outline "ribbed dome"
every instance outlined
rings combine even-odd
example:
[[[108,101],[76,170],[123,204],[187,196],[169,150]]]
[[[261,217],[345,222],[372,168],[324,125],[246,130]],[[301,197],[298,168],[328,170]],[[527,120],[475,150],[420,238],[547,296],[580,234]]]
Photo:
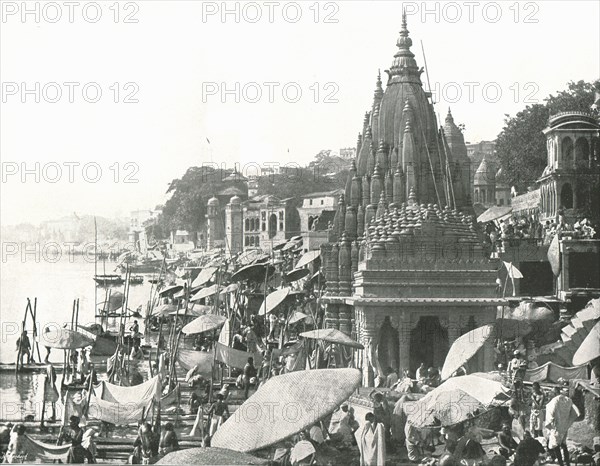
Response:
[[[208,202],[207,205],[210,206],[218,207],[219,205],[219,201],[216,197],[212,197]]]
[[[240,205],[242,200],[241,199],[239,196],[235,195],[230,200],[230,204],[233,205]]]

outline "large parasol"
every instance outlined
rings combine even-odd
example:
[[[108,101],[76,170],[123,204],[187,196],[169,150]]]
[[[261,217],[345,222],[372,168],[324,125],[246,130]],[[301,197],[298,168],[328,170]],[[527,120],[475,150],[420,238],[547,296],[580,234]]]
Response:
[[[300,268],[312,262],[317,259],[320,255],[320,250],[313,250],[315,251],[310,251],[306,253],[300,258],[295,267],[296,268]]]
[[[484,412],[494,406],[500,406],[508,400],[508,389],[500,382],[485,374],[475,373],[469,375],[450,378],[411,406],[408,415],[408,422],[419,428],[438,426],[450,426],[465,421],[471,417]]]
[[[188,310],[187,315],[190,316],[199,316],[211,312],[213,308],[213,306],[202,305],[197,303],[195,303],[190,306],[188,306]],[[173,316],[178,314],[179,316],[183,316],[185,312],[184,308],[177,311],[172,311],[168,314]]]
[[[224,324],[227,319],[223,316],[211,314],[206,314],[200,316],[182,328],[182,332],[187,335],[196,334],[214,330],[219,328]]]
[[[44,346],[52,348],[69,350],[88,347],[94,344],[94,339],[76,331],[63,328],[55,328],[41,334],[38,338],[39,343]]]
[[[599,357],[600,357],[600,321],[595,324],[595,325],[579,347],[573,357],[573,361],[572,362],[574,366],[585,364]]]
[[[492,206],[479,216],[478,215],[477,222],[480,223],[486,223],[495,220],[500,219],[509,215],[512,211],[512,207],[508,206]]]
[[[301,279],[307,276],[310,272],[309,270],[305,268],[301,269],[297,268],[285,274],[285,280],[288,282],[293,282]]]
[[[266,298],[263,302],[258,312],[259,315],[263,315],[267,314],[271,312],[285,300],[289,294],[291,290],[288,286],[287,288],[282,288],[275,291],[266,296]]]
[[[172,285],[165,288],[159,292],[159,296],[166,296],[170,294],[173,294],[183,289],[183,285]]]
[[[265,280],[265,275],[270,276],[275,270],[275,268],[269,265],[262,263],[258,264],[252,264],[241,268],[234,273],[231,277],[231,282],[237,282],[245,280],[250,280],[259,282]]]
[[[155,464],[164,465],[256,465],[269,464],[269,461],[244,453],[223,448],[217,448],[213,447],[205,448],[197,447],[172,452],[166,455]]]
[[[291,316],[289,320],[289,324],[294,324],[303,320],[309,317],[308,315],[300,311],[295,311]]]
[[[215,284],[205,288],[204,288],[200,290],[191,298],[190,297],[190,302],[196,302],[200,300],[214,295],[218,293],[220,289],[220,287],[216,284]]]
[[[357,342],[342,332],[336,329],[328,328],[330,329],[320,329],[304,332],[300,334],[301,337],[325,341],[331,343],[335,343],[359,349],[364,349],[363,345]]]
[[[153,315],[162,316],[166,316],[172,313],[177,311],[177,305],[173,304],[162,304],[154,309],[152,313]]]
[[[360,384],[361,374],[358,369],[321,369],[317,370],[291,372],[273,377],[259,387],[258,391],[242,404],[236,411],[236,415],[230,417],[217,431],[211,441],[211,446],[231,449],[242,452],[250,452],[270,446],[305,429],[331,413],[352,394]]]
[[[207,267],[202,269],[196,278],[192,283],[192,288],[196,288],[204,285],[211,280],[217,270],[217,267]]]
[[[478,351],[494,334],[494,324],[489,324],[470,331],[461,336],[454,341],[446,357],[441,373],[441,379],[447,379],[463,365],[469,361]]]

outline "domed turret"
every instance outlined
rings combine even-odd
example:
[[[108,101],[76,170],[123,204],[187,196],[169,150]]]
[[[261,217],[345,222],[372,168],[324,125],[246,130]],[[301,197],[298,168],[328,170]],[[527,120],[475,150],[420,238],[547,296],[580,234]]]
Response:
[[[493,163],[487,161],[487,156],[484,156],[474,176],[474,184],[477,186],[495,184],[496,171]]]
[[[210,207],[219,207],[219,200],[215,197],[213,197],[209,199],[207,205]]]

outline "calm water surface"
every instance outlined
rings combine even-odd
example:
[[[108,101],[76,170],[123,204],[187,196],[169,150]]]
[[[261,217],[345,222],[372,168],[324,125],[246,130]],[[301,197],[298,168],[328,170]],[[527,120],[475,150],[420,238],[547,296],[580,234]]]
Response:
[[[33,256],[24,260],[20,257],[9,257],[0,263],[0,310],[2,333],[0,344],[0,362],[4,364],[16,362],[16,344],[28,297],[32,303],[37,296],[37,319],[38,331],[48,325],[63,325],[70,322],[74,299],[80,299],[79,323],[83,325],[94,323],[95,282],[93,281],[94,263],[82,256],[64,257],[54,263],[42,260],[37,262]],[[11,371],[0,373],[0,402],[1,408],[0,419],[21,419],[28,414],[34,414],[38,420],[41,405],[44,379],[43,374],[22,374],[16,375]],[[147,281],[152,275],[145,275],[144,285],[131,286],[129,296],[129,308],[135,310],[140,304],[145,309],[150,296],[151,284]],[[63,351],[53,350],[49,359],[53,362],[63,362]],[[105,299],[105,290],[98,287],[98,303]],[[113,273],[116,264],[106,262],[106,273]],[[27,329],[33,344],[31,333],[33,326],[32,320],[28,316]],[[103,265],[98,263],[98,273],[103,273]],[[43,346],[40,350],[42,358],[46,355]],[[123,286],[111,288],[123,292]],[[60,386],[60,374],[57,385]]]

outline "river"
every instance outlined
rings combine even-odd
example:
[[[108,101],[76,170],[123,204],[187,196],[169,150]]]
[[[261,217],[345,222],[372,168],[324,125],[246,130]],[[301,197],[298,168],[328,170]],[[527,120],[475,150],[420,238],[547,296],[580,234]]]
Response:
[[[63,256],[58,261],[51,257],[44,258],[39,255],[13,256],[5,255],[0,265],[0,301],[2,336],[0,347],[0,362],[4,364],[16,362],[16,344],[27,303],[27,297],[31,300],[32,306],[37,297],[37,324],[38,332],[48,326],[70,324],[74,299],[79,299],[79,323],[84,325],[94,323],[95,282],[93,280],[95,266],[93,260],[85,256]],[[0,396],[2,408],[0,419],[22,419],[23,415],[36,413],[36,404],[41,401],[40,392],[43,386],[43,374],[20,374],[16,376],[12,371],[0,373]],[[129,296],[129,308],[134,310],[142,304],[145,313],[146,304],[150,295],[151,285],[148,281],[151,275],[144,275],[144,284],[136,286],[131,286]],[[98,264],[98,273],[114,273],[115,263]],[[63,351],[52,349],[50,362],[63,362]],[[33,323],[29,316],[26,325],[30,339],[33,343],[32,333]],[[105,300],[105,289],[98,288],[97,302]],[[40,350],[42,358],[46,355],[43,346]],[[111,288],[123,292],[123,286]],[[39,361],[36,351],[35,360]]]

